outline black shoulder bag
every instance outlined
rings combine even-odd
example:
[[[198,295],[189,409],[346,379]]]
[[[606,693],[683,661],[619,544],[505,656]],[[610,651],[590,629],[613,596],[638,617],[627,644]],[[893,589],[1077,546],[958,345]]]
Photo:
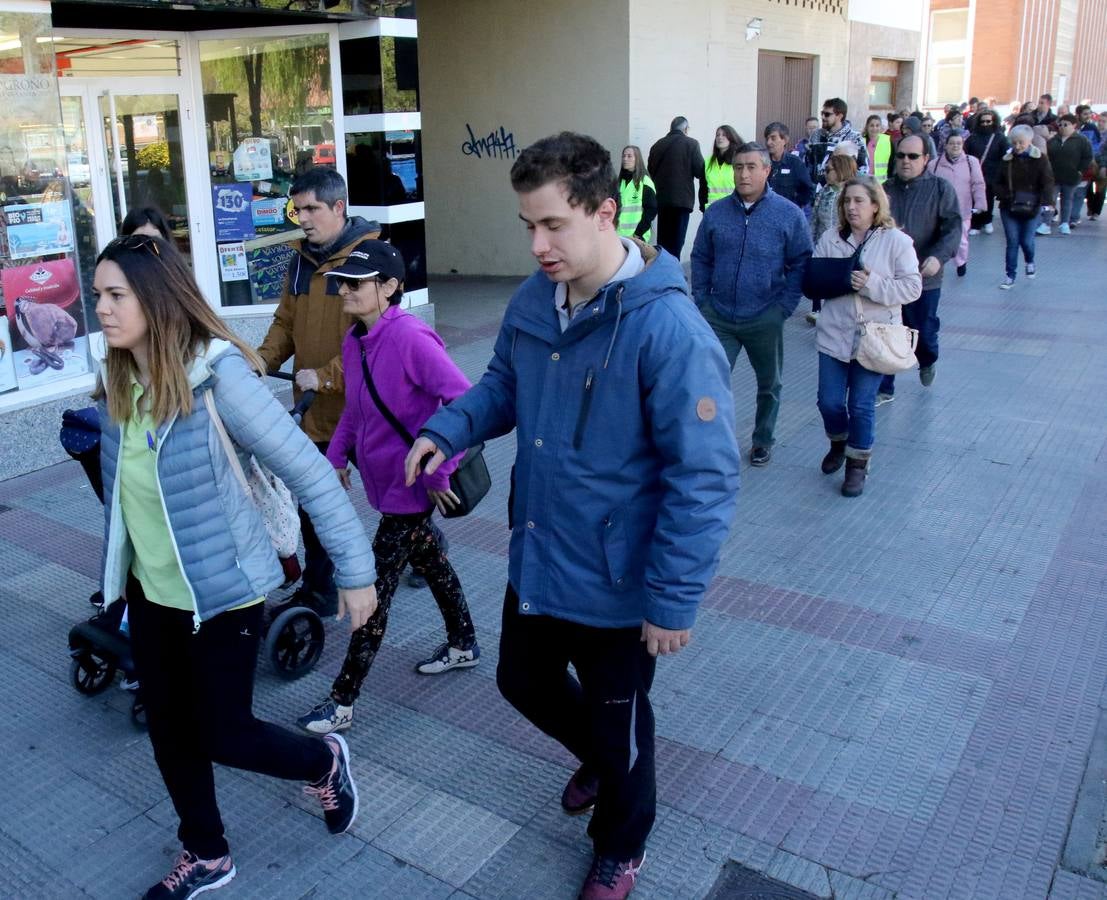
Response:
[[[1013,186],[1013,177],[1012,172],[1014,161],[1013,157],[1007,164],[1007,180],[1010,199],[1009,204],[1009,213],[1013,218],[1021,220],[1028,220],[1038,215],[1040,208],[1040,201],[1038,193],[1033,191],[1016,191]]]
[[[491,479],[483,454],[484,443],[467,449],[456,470],[449,477],[450,488],[459,501],[455,508],[447,508],[443,515],[446,519],[469,515],[489,491],[491,484]],[[385,404],[376,389],[363,350],[360,355],[364,382],[377,408],[390,425],[410,448],[416,440]]]

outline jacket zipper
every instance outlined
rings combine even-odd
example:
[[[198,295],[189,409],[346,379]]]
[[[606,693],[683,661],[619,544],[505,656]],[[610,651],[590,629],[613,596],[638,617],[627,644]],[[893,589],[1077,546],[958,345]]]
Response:
[[[175,416],[167,425],[162,435],[157,441],[155,449],[155,479],[158,489],[158,493],[174,553],[184,581],[189,591],[194,611],[193,620],[193,635],[199,632],[201,621],[195,592],[187,576],[168,512],[160,480],[158,465],[162,448],[177,417]]]
[[[575,450],[579,450],[581,446],[585,429],[591,406],[593,393],[594,371],[590,367],[587,371],[583,389],[582,403],[573,439],[573,446]]]

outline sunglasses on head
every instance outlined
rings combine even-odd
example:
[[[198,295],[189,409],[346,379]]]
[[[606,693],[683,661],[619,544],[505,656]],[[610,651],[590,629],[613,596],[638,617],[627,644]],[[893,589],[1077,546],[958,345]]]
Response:
[[[151,235],[137,234],[129,235],[118,237],[110,242],[105,248],[105,252],[116,249],[137,250],[145,247],[151,250],[154,255],[160,258],[160,250],[157,242]]]
[[[913,161],[919,159],[924,155],[922,153],[898,152],[895,154],[897,159],[908,159]]]

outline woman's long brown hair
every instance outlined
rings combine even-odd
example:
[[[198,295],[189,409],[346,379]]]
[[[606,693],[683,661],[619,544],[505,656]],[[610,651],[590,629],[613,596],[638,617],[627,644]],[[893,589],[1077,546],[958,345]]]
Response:
[[[187,415],[192,411],[193,397],[188,377],[188,368],[214,338],[224,339],[236,346],[259,373],[264,372],[264,364],[254,349],[237,337],[205,300],[185,260],[172,244],[158,237],[133,235],[110,242],[96,262],[111,261],[120,267],[143,312],[148,326],[151,414],[159,425],[178,415]],[[98,383],[94,398],[105,397],[110,417],[117,422],[127,422],[132,416],[132,379],[139,373],[134,358],[129,351],[108,347],[106,358],[106,382]]]

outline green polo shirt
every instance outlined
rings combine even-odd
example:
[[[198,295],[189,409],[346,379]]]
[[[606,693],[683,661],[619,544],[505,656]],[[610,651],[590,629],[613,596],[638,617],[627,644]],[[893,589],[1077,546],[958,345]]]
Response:
[[[156,424],[148,411],[144,410],[139,402],[144,392],[143,386],[136,381],[132,385],[132,416],[124,426],[117,481],[122,516],[134,550],[131,571],[140,583],[147,598],[157,604],[190,612],[194,610],[192,595],[177,558],[158,484],[156,469]]]

